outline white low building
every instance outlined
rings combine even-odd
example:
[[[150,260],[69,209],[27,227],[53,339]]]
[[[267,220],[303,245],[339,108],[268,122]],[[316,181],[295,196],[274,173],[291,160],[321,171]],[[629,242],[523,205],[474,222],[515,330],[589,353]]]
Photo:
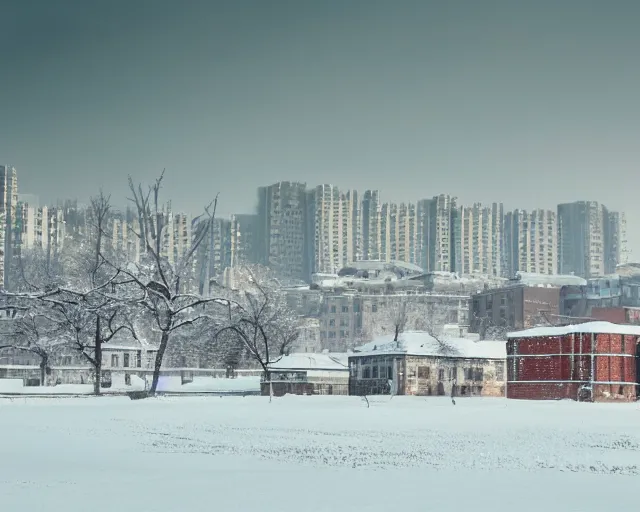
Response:
[[[349,382],[348,359],[349,353],[322,353],[318,354],[304,353],[295,353],[281,358],[277,361],[269,365],[270,371],[269,378],[263,376],[261,389],[263,395],[269,395],[271,391],[276,396],[281,396],[287,394],[293,394],[304,395],[308,394],[327,395],[347,395]]]

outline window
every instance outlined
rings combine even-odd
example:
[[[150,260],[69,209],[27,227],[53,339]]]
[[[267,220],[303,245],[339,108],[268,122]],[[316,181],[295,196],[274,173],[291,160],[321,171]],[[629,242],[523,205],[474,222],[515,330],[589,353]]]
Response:
[[[371,378],[371,368],[368,366],[364,367],[363,368],[362,377],[363,379],[367,379]]]
[[[334,327],[336,323],[335,319],[330,319],[329,321],[329,325],[330,327]]]
[[[126,368],[128,368],[130,363],[130,355],[129,353],[125,353],[123,356],[123,366]]]
[[[464,371],[464,376],[465,380],[476,381],[482,381],[483,379],[483,368],[466,368]]]
[[[342,313],[348,313],[349,311],[349,307],[347,306],[342,306]]]
[[[130,386],[131,384],[131,376],[128,372],[126,375],[125,373],[125,385]]]
[[[495,368],[496,380],[501,381],[505,380],[504,379],[504,363],[502,362],[496,362],[495,364]]]
[[[377,309],[377,304],[376,306],[375,304],[371,306],[371,310],[373,313],[377,312],[378,308]]]
[[[377,377],[378,379],[378,366],[376,365],[372,367],[372,378],[376,379]]]
[[[430,368],[426,366],[419,366],[418,369],[418,379],[428,379],[430,375]]]
[[[111,357],[111,366],[114,367],[118,367],[119,365],[119,358],[118,354],[112,354]]]
[[[444,381],[445,379],[445,370],[442,368],[441,367],[438,371],[438,380],[440,381]]]
[[[387,378],[391,380],[392,378],[393,380],[393,368],[392,366],[388,366],[387,371]]]
[[[142,361],[142,351],[138,350],[140,351],[137,351],[136,360],[136,365],[139,369],[141,367]]]
[[[330,312],[332,313],[336,313],[336,306],[334,305],[333,304],[330,308]]]

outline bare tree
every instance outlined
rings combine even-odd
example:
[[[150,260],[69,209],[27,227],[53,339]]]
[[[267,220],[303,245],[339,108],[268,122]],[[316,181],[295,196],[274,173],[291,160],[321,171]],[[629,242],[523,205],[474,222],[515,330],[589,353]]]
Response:
[[[55,268],[49,253],[44,257],[40,253],[40,264],[35,253],[31,266],[25,265],[25,261],[20,262],[22,287],[27,291],[4,294],[8,299],[21,304],[28,303],[34,308],[45,308],[48,312],[47,318],[57,325],[57,336],[66,343],[80,352],[93,367],[95,376],[94,393],[100,394],[102,359],[102,344],[111,340],[120,332],[125,331],[135,337],[131,321],[131,303],[115,293],[115,289],[133,282],[118,269],[106,264],[104,239],[108,236],[107,227],[111,210],[109,197],[101,193],[91,199],[88,213],[92,228],[88,238],[72,245],[63,251],[56,251]]]
[[[399,344],[401,333],[408,331],[424,331],[433,337],[444,351],[449,351],[451,346],[443,335],[443,328],[448,323],[450,308],[441,303],[422,301],[420,296],[387,296],[385,305],[379,306],[377,313],[373,314],[368,322],[366,335],[371,339],[377,336],[388,335],[393,335],[393,341]]]
[[[141,264],[113,265],[128,278],[120,284],[129,287],[133,284],[139,291],[138,297],[130,299],[130,303],[140,305],[151,318],[160,336],[158,350],[154,365],[153,380],[147,395],[155,395],[164,356],[174,332],[203,320],[211,319],[211,314],[207,309],[207,305],[217,302],[227,304],[224,300],[208,297],[204,297],[189,289],[189,284],[192,277],[194,255],[209,233],[216,212],[217,198],[205,208],[205,214],[198,224],[189,248],[172,263],[165,253],[164,242],[167,231],[171,226],[160,201],[160,193],[164,176],[164,170],[159,178],[145,190],[141,184],[135,185],[129,177],[129,185],[132,196],[130,199],[136,208],[138,221],[138,236],[144,252]]]
[[[507,334],[513,329],[507,325],[508,323],[506,318],[502,319],[496,323],[491,320],[487,315],[481,317],[474,313],[475,322],[477,326],[480,339],[495,340],[506,340]]]
[[[227,308],[226,324],[219,328],[216,334],[217,337],[230,333],[234,334],[236,339],[263,370],[265,381],[269,383],[271,396],[272,396],[271,365],[286,355],[299,334],[300,318],[288,305],[284,291],[271,271],[258,265],[251,266],[246,265],[237,269],[240,278],[239,289],[231,292],[231,299]]]
[[[39,358],[40,380],[42,386],[46,386],[46,377],[50,369],[50,361],[57,351],[65,345],[60,335],[61,324],[56,320],[54,312],[40,304],[33,304],[24,310],[12,320],[9,331],[6,335],[10,343],[0,346],[0,349],[9,349],[33,354]]]
[[[399,295],[397,296],[387,296],[384,304],[378,306],[377,312],[371,315],[370,321],[367,322],[368,326],[368,334],[372,337],[384,335],[393,335],[393,341],[398,342],[401,334],[408,330],[427,330],[427,327],[432,327],[434,331],[436,327],[442,319],[440,317],[428,318],[433,313],[428,304],[419,301],[419,297]]]

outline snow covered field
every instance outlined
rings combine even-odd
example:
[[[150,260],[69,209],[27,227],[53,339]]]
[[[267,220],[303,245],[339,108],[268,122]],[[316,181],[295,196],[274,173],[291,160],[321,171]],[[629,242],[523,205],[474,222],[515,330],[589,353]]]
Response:
[[[446,510],[503,511],[598,511],[637,506],[636,484],[640,475],[640,409],[637,404],[582,404],[571,402],[522,402],[499,399],[459,399],[455,407],[445,398],[388,397],[372,398],[370,409],[357,397],[287,397],[269,402],[265,397],[165,397],[134,402],[122,397],[41,399],[27,398],[0,399],[0,509],[4,511],[156,511],[225,510],[279,512],[332,511]]]
[[[193,381],[183,385],[179,376],[165,377],[161,376],[157,388],[159,392],[174,393],[208,393],[251,392],[258,393],[260,389],[260,377],[239,377],[234,379],[205,377],[194,377]],[[0,395],[17,395],[21,394],[30,395],[88,395],[93,394],[93,384],[61,384],[53,386],[24,386],[23,379],[0,379]],[[151,376],[149,376],[146,388],[144,380],[134,375],[131,376],[131,385],[125,385],[123,374],[115,377],[111,387],[102,389],[103,394],[120,394],[133,391],[141,391],[151,386]]]

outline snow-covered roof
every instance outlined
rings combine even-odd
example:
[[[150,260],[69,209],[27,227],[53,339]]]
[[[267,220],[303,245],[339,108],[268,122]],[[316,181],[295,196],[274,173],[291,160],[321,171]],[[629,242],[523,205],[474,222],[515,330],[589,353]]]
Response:
[[[111,343],[103,343],[101,348],[105,351],[139,351],[144,349],[150,351],[158,350],[157,348],[149,346],[135,345],[123,345]]]
[[[348,354],[344,353],[324,353],[320,354],[310,353],[296,353],[282,357],[280,360],[269,365],[271,369],[286,370],[348,370]]]
[[[506,345],[504,341],[476,341],[472,339],[464,338],[443,337],[440,341],[424,331],[408,331],[400,334],[398,342],[393,341],[394,335],[385,335],[355,349],[356,355],[373,355],[390,354],[419,355],[439,357],[471,358],[476,359],[506,359]]]
[[[424,274],[424,269],[417,265],[407,262],[396,260],[387,261],[385,260],[360,260],[347,263],[347,268],[349,267],[364,270],[381,270],[390,269],[394,267],[417,274]]]
[[[552,275],[524,272],[517,272],[516,276],[519,282],[528,286],[547,286],[551,287],[572,286],[584,286],[587,284],[587,280],[579,276],[571,275],[559,275],[561,274]]]
[[[507,338],[514,338],[545,337],[563,336],[569,334],[582,334],[586,333],[591,334],[618,334],[625,335],[640,336],[640,326],[616,324],[604,321],[595,321],[572,325],[553,327],[536,327],[520,331],[508,333]]]

